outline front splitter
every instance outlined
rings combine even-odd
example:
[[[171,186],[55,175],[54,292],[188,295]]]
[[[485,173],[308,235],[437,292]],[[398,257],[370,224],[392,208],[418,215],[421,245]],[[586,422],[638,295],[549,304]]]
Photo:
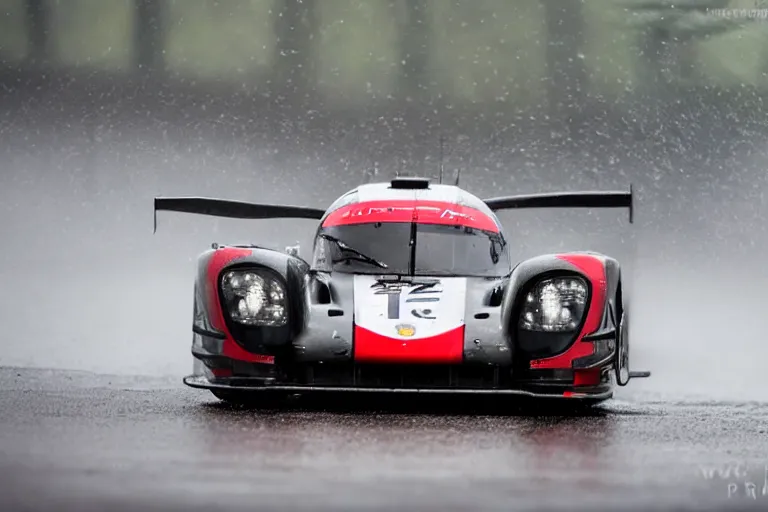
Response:
[[[293,393],[297,394],[308,393],[350,393],[444,395],[505,395],[545,399],[602,401],[612,398],[613,390],[594,392],[567,391],[559,393],[545,393],[519,389],[467,388],[405,388],[371,387],[319,386],[277,384],[254,379],[254,383],[246,385],[212,381],[201,375],[190,375],[183,379],[184,384],[197,389],[237,391],[259,393]]]

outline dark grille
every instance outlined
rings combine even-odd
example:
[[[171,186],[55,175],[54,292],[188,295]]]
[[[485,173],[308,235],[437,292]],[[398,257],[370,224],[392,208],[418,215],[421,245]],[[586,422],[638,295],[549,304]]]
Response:
[[[301,367],[296,379],[302,384],[324,386],[350,386],[355,387],[396,388],[465,388],[473,389],[510,387],[509,370],[498,366],[480,365],[401,365],[388,364],[374,365],[369,364],[341,365],[314,364]]]

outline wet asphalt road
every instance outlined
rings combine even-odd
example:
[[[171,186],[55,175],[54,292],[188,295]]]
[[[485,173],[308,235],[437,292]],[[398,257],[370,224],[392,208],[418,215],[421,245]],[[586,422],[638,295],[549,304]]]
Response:
[[[369,402],[341,405],[337,398],[295,404],[276,410],[251,410],[225,407],[206,392],[183,388],[177,380],[101,376],[87,373],[0,368],[0,511],[180,510],[356,510],[670,510],[768,510],[768,404],[615,400],[591,412],[521,409],[507,402]]]

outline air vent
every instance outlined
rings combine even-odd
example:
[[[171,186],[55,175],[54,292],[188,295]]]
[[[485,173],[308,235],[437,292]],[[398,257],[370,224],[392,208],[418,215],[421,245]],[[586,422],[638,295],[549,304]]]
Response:
[[[391,180],[391,188],[396,189],[429,189],[429,178],[411,177],[399,177]]]

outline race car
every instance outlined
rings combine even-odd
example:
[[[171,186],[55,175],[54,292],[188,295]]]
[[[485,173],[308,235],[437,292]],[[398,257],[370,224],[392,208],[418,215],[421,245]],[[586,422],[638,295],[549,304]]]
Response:
[[[279,396],[320,392],[503,394],[598,403],[612,397],[616,386],[651,373],[629,371],[629,316],[619,262],[595,251],[548,254],[516,262],[510,256],[509,241],[495,212],[506,209],[545,207],[627,208],[633,218],[633,192],[629,191],[552,193],[480,199],[459,186],[433,182],[429,178],[397,177],[388,182],[363,184],[341,196],[326,209],[249,203],[196,197],[155,198],[155,231],[158,211],[173,211],[245,219],[296,218],[318,221],[311,260],[302,259],[295,247],[279,250],[255,245],[214,245],[199,256],[194,291],[192,355],[194,372],[183,380],[190,387],[209,390],[222,401],[255,403]]]

